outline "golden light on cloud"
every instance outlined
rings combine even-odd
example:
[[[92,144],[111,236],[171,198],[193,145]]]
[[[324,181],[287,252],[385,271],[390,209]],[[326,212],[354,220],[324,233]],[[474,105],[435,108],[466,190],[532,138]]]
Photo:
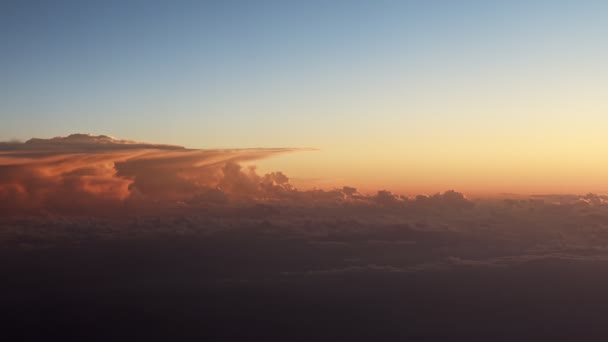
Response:
[[[117,210],[125,200],[146,200],[153,201],[182,200],[222,186],[222,191],[238,197],[242,195],[255,196],[262,178],[252,169],[242,170],[238,163],[264,158],[272,155],[294,151],[294,149],[193,150],[175,146],[138,143],[114,139],[106,136],[92,136],[78,134],[64,138],[44,139],[33,139],[25,143],[5,143],[0,146],[0,197],[4,211],[35,210],[49,208],[60,210],[83,210],[83,205],[90,209]]]

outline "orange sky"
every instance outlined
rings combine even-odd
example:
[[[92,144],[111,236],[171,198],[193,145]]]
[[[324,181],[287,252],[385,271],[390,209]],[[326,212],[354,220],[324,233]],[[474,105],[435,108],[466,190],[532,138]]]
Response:
[[[583,148],[584,153],[572,153],[572,146],[569,152],[565,147],[562,153],[556,149],[545,153],[542,157],[530,151],[498,151],[494,154],[488,153],[475,155],[469,150],[462,151],[459,155],[455,154],[419,156],[404,149],[403,154],[375,153],[360,150],[358,159],[354,150],[351,154],[340,151],[325,150],[287,154],[256,162],[260,171],[280,170],[290,176],[292,184],[304,188],[316,187],[323,188],[340,187],[344,185],[354,186],[362,191],[373,192],[379,189],[386,189],[404,194],[432,193],[453,189],[472,195],[495,195],[501,193],[538,194],[550,193],[554,194],[565,193],[584,194],[589,192],[600,193],[608,193],[608,163],[593,152]]]

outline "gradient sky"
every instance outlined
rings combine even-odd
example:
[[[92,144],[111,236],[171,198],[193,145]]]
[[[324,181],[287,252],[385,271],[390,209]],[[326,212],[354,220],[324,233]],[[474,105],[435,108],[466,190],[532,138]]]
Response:
[[[13,1],[0,1],[0,140],[63,136],[74,132],[104,134],[135,140],[183,145],[194,148],[237,147],[314,147],[322,150],[283,156],[259,163],[262,171],[281,169],[302,186],[330,186],[348,184],[371,190],[385,188],[407,193],[443,191],[452,188],[469,193],[608,192],[608,140],[608,66],[608,2],[600,1],[202,1]]]

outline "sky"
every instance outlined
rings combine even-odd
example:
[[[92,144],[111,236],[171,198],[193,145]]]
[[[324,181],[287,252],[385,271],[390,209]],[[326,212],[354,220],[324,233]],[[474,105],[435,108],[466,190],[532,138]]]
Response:
[[[328,187],[350,185],[369,191],[382,188],[410,194],[455,189],[467,193],[608,193],[605,127],[608,123],[606,93],[608,89],[606,1],[591,1],[249,1],[1,1],[0,10],[0,140],[56,137],[77,133],[105,134],[126,139],[201,148],[315,148],[319,151],[286,154],[256,163],[262,173],[283,170],[300,187]]]

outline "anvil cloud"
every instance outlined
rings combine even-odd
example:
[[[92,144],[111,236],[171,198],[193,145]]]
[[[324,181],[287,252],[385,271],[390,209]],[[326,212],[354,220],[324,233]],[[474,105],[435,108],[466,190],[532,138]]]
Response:
[[[195,150],[177,146],[140,143],[103,136],[74,134],[69,136],[49,139],[31,139],[24,143],[0,143],[0,213],[32,212],[42,210],[84,213],[119,210],[127,203],[146,201],[161,202],[186,200],[202,196],[214,190],[236,198],[254,198],[259,195],[262,188],[285,187],[288,179],[279,172],[258,177],[254,168],[242,169],[238,163],[264,158],[272,155],[294,151],[290,149]]]
[[[177,206],[198,208],[203,207],[232,205],[240,203],[294,203],[300,206],[322,205],[331,206],[345,202],[374,207],[379,206],[392,207],[405,205],[409,199],[381,189],[374,195],[359,194],[356,188],[346,186],[340,189],[300,191],[291,185],[287,176],[280,171],[259,175],[254,166],[243,167],[240,163],[253,161],[279,154],[304,150],[282,148],[214,150],[188,149],[179,146],[142,143],[102,136],[74,134],[69,136],[49,139],[31,139],[24,143],[0,143],[0,214],[13,214],[51,212],[84,215],[125,213],[146,208],[165,209]],[[430,197],[420,196],[412,203],[418,207],[437,206],[469,207],[471,203],[460,193],[450,191]]]

